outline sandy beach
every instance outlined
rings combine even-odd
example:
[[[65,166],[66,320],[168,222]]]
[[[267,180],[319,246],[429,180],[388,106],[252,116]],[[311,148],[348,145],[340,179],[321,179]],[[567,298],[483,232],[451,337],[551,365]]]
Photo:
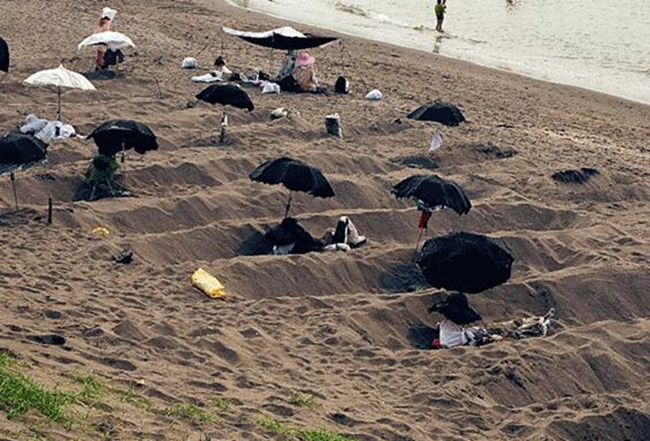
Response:
[[[20,209],[15,211],[10,177],[0,176],[0,351],[18,360],[18,371],[46,387],[75,392],[86,377],[104,385],[92,400],[75,399],[66,411],[71,424],[56,423],[33,411],[11,421],[0,411],[0,440],[241,440],[290,439],[269,422],[300,429],[324,429],[358,441],[495,440],[642,440],[650,438],[650,244],[650,107],[578,88],[555,85],[422,52],[346,37],[344,57],[336,45],[313,50],[320,80],[330,88],[341,73],[350,79],[351,95],[269,94],[250,89],[255,111],[228,110],[232,140],[226,148],[216,144],[222,109],[203,103],[187,106],[204,87],[189,81],[197,72],[180,69],[182,58],[193,55],[206,68],[221,54],[234,71],[270,70],[269,52],[229,36],[222,42],[221,26],[260,31],[287,24],[216,1],[118,0],[109,4],[119,12],[113,28],[130,36],[136,44],[113,81],[94,81],[97,92],[70,91],[63,94],[62,119],[84,135],[107,119],[127,118],[145,122],[158,136],[160,150],[142,155],[128,152],[123,168],[132,197],[73,203],[74,190],[96,150],[93,142],[75,139],[50,145],[48,163],[16,174]],[[432,172],[461,184],[473,202],[473,210],[462,218],[447,210],[433,214],[429,236],[460,230],[501,238],[516,258],[510,282],[469,299],[487,323],[558,310],[558,320],[547,338],[435,351],[423,350],[417,331],[435,326],[441,317],[426,311],[441,291],[428,286],[411,260],[419,215],[412,203],[393,198],[390,186],[420,170],[403,165],[407,157],[425,157],[435,127],[442,130],[445,144],[431,158],[438,166]],[[0,78],[0,133],[14,130],[29,113],[55,118],[56,92],[22,83],[31,73],[63,64],[78,73],[92,70],[94,53],[76,51],[77,44],[92,31],[104,2],[85,0],[1,0],[0,33],[13,50],[10,74]],[[282,218],[287,194],[282,188],[250,182],[248,175],[260,162],[284,155],[304,160],[324,171],[337,194],[326,200],[295,194],[292,213],[316,236],[348,215],[370,241],[349,253],[314,253],[298,256],[253,255],[255,241]],[[469,122],[453,128],[406,119],[407,113],[436,98],[459,105]],[[219,278],[226,287],[227,300],[211,300],[190,285],[189,276],[200,266]],[[585,184],[562,184],[550,178],[555,171],[593,167],[600,172]],[[343,140],[326,135],[323,118],[332,111],[341,114]],[[127,247],[136,253],[132,265],[116,265],[111,257]],[[43,345],[32,338],[46,333],[65,337],[65,345]],[[271,122],[270,113],[279,106],[291,109],[290,117]],[[54,198],[53,225],[45,225],[47,196]],[[367,102],[365,94],[375,87],[384,93],[384,101]],[[329,32],[293,24],[301,30],[324,36]],[[103,238],[91,232],[100,225],[111,233]],[[282,55],[277,51],[272,60],[277,69]]]

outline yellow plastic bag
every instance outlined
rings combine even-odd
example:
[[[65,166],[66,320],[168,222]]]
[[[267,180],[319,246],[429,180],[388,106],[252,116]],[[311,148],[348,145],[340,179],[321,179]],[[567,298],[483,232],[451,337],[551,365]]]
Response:
[[[191,283],[197,288],[210,297],[216,299],[225,298],[224,287],[219,280],[201,268],[199,268],[191,277]]]
[[[108,229],[104,227],[98,226],[99,227],[95,227],[92,231],[92,234],[102,237],[108,236],[110,233]]]

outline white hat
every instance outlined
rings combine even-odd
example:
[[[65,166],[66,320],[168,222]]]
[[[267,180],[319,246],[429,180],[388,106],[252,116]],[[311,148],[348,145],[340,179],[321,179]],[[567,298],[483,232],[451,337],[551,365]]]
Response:
[[[112,21],[115,17],[117,13],[117,11],[108,7],[104,7],[106,8],[103,8],[101,18],[107,18]]]

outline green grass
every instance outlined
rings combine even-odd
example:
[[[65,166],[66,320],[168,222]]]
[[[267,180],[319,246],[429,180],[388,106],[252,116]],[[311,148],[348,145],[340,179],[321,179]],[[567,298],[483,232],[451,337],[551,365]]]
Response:
[[[107,389],[102,381],[90,375],[77,375],[73,377],[74,382],[83,386],[82,390],[77,393],[76,398],[82,402],[91,405],[96,404],[105,393]]]
[[[334,432],[324,429],[301,429],[291,428],[281,422],[264,417],[257,421],[259,426],[276,435],[278,435],[289,441],[356,441],[351,438],[345,437]]]
[[[230,403],[228,399],[229,398],[223,397],[217,397],[212,400],[213,406],[222,411],[225,411],[229,409]]]
[[[74,401],[75,395],[56,390],[48,390],[14,370],[15,360],[4,353],[0,353],[0,409],[6,413],[8,419],[15,419],[32,410],[41,414],[50,420],[67,425],[71,424],[70,420],[65,416],[65,411],[68,405]]]
[[[312,407],[316,405],[316,402],[314,397],[310,395],[297,392],[293,392],[289,398],[289,403],[292,405],[302,407]]]
[[[146,409],[150,408],[151,404],[150,400],[134,392],[134,391],[131,387],[127,390],[119,391],[120,401],[142,408],[146,408]]]
[[[179,405],[174,405],[169,407],[165,410],[165,414],[169,417],[185,418],[199,425],[218,423],[219,419],[217,416],[210,413],[191,404],[181,404]]]

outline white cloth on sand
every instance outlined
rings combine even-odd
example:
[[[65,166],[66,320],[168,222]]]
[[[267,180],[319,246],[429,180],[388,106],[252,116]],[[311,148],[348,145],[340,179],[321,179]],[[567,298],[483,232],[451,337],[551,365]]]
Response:
[[[378,101],[383,99],[383,94],[377,89],[375,89],[371,91],[366,95],[366,99],[372,101]]]
[[[439,337],[441,345],[444,347],[450,348],[458,346],[466,345],[469,341],[465,333],[465,329],[459,325],[458,325],[447,319],[444,319],[440,324],[440,332]]]
[[[35,114],[31,114],[26,117],[25,124],[19,129],[22,133],[31,134],[42,141],[46,143],[56,140],[66,139],[76,135],[76,131],[72,125],[66,124],[59,121],[50,121],[38,118]]]
[[[190,79],[194,82],[201,83],[210,83],[222,81],[222,76],[216,72],[212,72],[207,74],[199,76],[195,76]]]

